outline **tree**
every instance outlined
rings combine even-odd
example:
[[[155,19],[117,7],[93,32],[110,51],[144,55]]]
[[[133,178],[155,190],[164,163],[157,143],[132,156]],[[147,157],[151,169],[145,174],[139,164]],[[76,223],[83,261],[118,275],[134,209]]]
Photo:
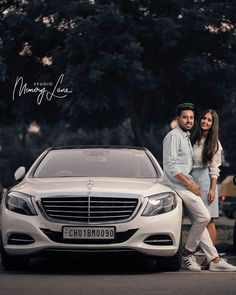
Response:
[[[95,128],[115,128],[125,120],[130,120],[136,145],[149,145],[147,133],[154,129],[162,130],[162,125],[170,122],[175,115],[175,105],[180,102],[189,100],[195,103],[199,109],[213,107],[221,114],[223,102],[232,101],[236,76],[235,65],[235,16],[236,6],[234,1],[141,0],[103,0],[91,1],[81,0],[45,1],[47,0],[19,1],[4,1],[1,10],[1,33],[2,47],[0,51],[0,67],[5,69],[0,75],[6,80],[0,84],[2,99],[0,105],[1,114],[0,119],[2,123],[18,122],[26,136],[28,124],[35,120],[42,125],[53,124],[59,120],[65,122],[68,127],[76,131],[82,127],[89,132]],[[24,79],[31,85],[36,81],[55,82],[61,73],[65,74],[64,86],[72,89],[72,94],[63,100],[43,101],[40,106],[36,104],[34,93],[12,101],[12,89],[17,76],[24,75]],[[161,134],[156,141],[161,141]]]
[[[72,88],[76,85],[73,98],[67,103],[67,109],[77,125],[79,117],[83,122],[87,118],[93,124],[110,123],[130,116],[137,144],[143,145],[145,133],[153,122],[159,124],[171,120],[174,116],[174,105],[185,100],[192,100],[200,109],[212,107],[220,111],[223,103],[228,100],[229,94],[233,91],[236,72],[233,62],[235,58],[235,25],[234,20],[230,18],[235,8],[231,0],[225,7],[225,2],[205,1],[121,1],[97,1],[92,16],[75,18],[73,28],[67,32],[67,36],[64,48],[55,54],[55,64],[59,64],[59,60],[64,59],[63,65]],[[82,109],[86,111],[84,118]],[[112,113],[112,118],[108,115]]]
[[[235,91],[233,95],[231,98],[228,102],[224,107],[222,112],[221,121],[221,135],[220,140],[223,146],[225,162],[224,165],[225,166],[221,173],[221,174],[224,177],[230,174],[236,175],[236,167],[235,162],[236,164],[236,131],[235,127],[236,125],[236,98],[235,94],[236,92]]]

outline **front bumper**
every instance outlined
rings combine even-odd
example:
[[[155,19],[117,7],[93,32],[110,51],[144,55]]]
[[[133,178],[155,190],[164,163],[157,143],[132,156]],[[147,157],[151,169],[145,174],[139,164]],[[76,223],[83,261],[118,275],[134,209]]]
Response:
[[[172,256],[178,251],[180,242],[182,221],[182,201],[178,198],[176,207],[173,211],[152,217],[145,217],[138,214],[131,221],[120,223],[109,224],[109,226],[113,226],[116,228],[117,240],[108,242],[104,241],[81,242],[73,241],[69,242],[62,239],[62,227],[69,224],[56,223],[45,220],[41,214],[34,216],[27,216],[15,213],[10,211],[3,206],[2,207],[1,225],[2,229],[2,239],[4,248],[7,253],[13,255],[40,255],[44,252],[55,254],[61,252],[113,252],[132,251],[151,256]],[[31,238],[30,244],[9,243],[9,238],[13,235],[25,235]],[[167,239],[168,243],[162,242]],[[156,243],[150,242],[156,240]]]

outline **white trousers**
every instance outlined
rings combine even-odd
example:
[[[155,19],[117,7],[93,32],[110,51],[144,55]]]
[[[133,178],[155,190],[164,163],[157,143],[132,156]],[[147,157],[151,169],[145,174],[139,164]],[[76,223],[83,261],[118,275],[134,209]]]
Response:
[[[211,219],[210,215],[204,203],[201,198],[188,190],[177,190],[177,192],[182,199],[192,224],[186,243],[185,248],[186,249],[191,252],[195,252],[199,244],[206,256],[208,262],[219,256],[217,250],[213,244],[208,232],[207,228],[206,228]]]

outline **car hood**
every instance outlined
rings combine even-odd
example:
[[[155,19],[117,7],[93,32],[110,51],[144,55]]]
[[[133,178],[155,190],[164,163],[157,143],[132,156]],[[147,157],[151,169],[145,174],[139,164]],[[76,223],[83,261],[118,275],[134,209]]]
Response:
[[[16,186],[12,188],[12,190],[28,194],[36,197],[60,195],[73,195],[89,193],[93,194],[112,193],[137,194],[145,196],[149,196],[153,194],[164,192],[172,191],[170,188],[162,184],[161,183],[161,179],[145,179],[129,178],[131,179],[123,178],[113,178],[111,177],[107,178],[97,177],[91,178],[87,177],[79,178],[63,177],[65,178],[28,178],[24,180]]]

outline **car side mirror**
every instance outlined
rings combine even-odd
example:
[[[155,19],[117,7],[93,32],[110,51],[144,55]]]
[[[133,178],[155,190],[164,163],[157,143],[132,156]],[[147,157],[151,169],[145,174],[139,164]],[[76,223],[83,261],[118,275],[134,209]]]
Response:
[[[15,171],[14,176],[16,181],[19,181],[23,179],[26,173],[26,168],[23,166],[20,167]]]
[[[233,178],[233,184],[236,185],[236,174]]]

